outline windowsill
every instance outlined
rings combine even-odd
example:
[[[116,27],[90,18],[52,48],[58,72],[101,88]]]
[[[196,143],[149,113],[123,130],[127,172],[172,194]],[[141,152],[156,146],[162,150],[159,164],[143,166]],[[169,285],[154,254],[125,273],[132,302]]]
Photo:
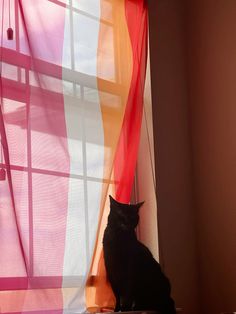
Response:
[[[159,312],[155,311],[127,311],[125,312],[121,312],[119,313],[126,314],[159,314]],[[112,311],[109,309],[102,309],[102,311],[100,312],[95,312],[95,311],[93,312],[92,310],[86,313],[92,313],[96,314],[105,313],[109,314],[110,313],[114,313],[114,311]],[[183,313],[183,309],[181,308],[176,308],[176,313]]]

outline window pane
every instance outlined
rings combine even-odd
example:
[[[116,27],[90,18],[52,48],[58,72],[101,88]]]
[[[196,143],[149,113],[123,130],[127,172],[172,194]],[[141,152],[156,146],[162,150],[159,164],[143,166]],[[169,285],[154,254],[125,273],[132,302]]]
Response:
[[[81,276],[81,275],[85,276],[88,267],[87,261],[88,247],[89,231],[87,221],[88,211],[87,204],[85,204],[85,193],[84,182],[81,180],[70,178],[69,188],[68,193],[68,202],[67,221],[66,238],[65,247],[64,266],[64,270],[63,274],[66,276]]]
[[[99,71],[98,76],[103,79],[111,81],[115,81],[115,67],[116,65],[114,51],[114,39],[113,28],[112,26],[101,23],[100,34],[100,35],[102,39],[102,45],[98,45],[98,52],[99,60],[101,60],[102,66],[103,67],[99,67]],[[102,60],[106,60],[106,62],[102,62]],[[118,40],[118,38],[115,39]]]
[[[71,63],[71,57],[73,54],[73,45],[71,41],[71,18],[70,10],[66,8],[65,12],[65,16],[64,35],[63,52],[62,65],[63,67],[72,69],[71,68],[72,66]]]
[[[11,195],[9,189],[9,184],[8,180],[0,181],[0,219],[1,223],[0,234],[0,262],[1,266],[0,271],[0,277],[21,277],[26,276],[26,273],[24,261],[19,243],[21,237],[26,258],[29,258],[29,244],[28,237],[29,239],[28,225],[28,176],[27,172],[21,171],[11,171],[13,186],[14,184],[14,191],[15,209],[13,208]],[[19,228],[19,234],[16,227],[16,226],[16,217]],[[14,210],[16,211],[16,216],[14,216]]]
[[[38,90],[32,91],[30,100],[31,104],[30,116],[31,130],[32,163],[34,168],[51,170],[64,173],[68,173],[69,169],[69,158],[67,150],[67,141],[65,137],[66,133],[64,110],[64,104],[63,95],[49,94],[38,94]]]
[[[19,20],[20,28],[19,26],[20,34],[20,51],[25,54],[29,55],[29,41],[33,41],[33,51],[31,51],[34,57],[54,64],[61,65],[61,61],[62,57],[60,47],[62,46],[58,43],[62,43],[64,39],[64,7],[57,4],[53,2],[45,0],[40,0],[40,2],[30,1],[27,2],[27,9],[26,14],[30,13],[30,17],[26,16],[25,18],[27,22],[27,28],[31,30],[27,35],[25,32],[24,23],[23,23],[21,14],[19,14],[20,22]],[[35,40],[40,37],[45,39],[43,40]],[[44,17],[43,19],[38,18],[40,15]],[[31,50],[32,48],[32,42],[31,44]]]
[[[101,192],[103,183],[101,182],[97,182],[89,181],[87,182],[88,198],[88,224],[90,237],[89,238],[90,254],[92,254],[93,250],[93,246],[95,242],[97,228],[99,215],[100,211],[101,197]]]
[[[6,129],[8,144],[10,159],[12,165],[16,165],[26,167],[27,165],[27,123],[26,108],[26,104],[21,102],[9,99],[4,99],[3,102],[4,118]]]
[[[94,20],[83,15],[78,13],[74,12],[73,18],[74,28],[74,33],[75,65],[75,69],[80,72],[94,76],[96,76],[97,70],[97,44],[99,28],[99,24],[100,24],[98,20]]]
[[[17,66],[12,65],[4,62],[2,62],[2,77],[7,78],[13,80],[17,81],[16,80],[18,79],[17,72]]]
[[[100,13],[100,0],[95,0],[91,1],[85,0],[73,0],[72,5],[76,8],[84,12],[92,15],[96,17],[99,17]]]
[[[33,204],[33,213],[32,211],[33,219],[33,233],[30,237],[33,244],[33,254],[34,276],[58,276],[62,275],[63,271],[65,241],[67,216],[68,200],[69,178],[43,174],[33,174],[33,184],[32,188]]]

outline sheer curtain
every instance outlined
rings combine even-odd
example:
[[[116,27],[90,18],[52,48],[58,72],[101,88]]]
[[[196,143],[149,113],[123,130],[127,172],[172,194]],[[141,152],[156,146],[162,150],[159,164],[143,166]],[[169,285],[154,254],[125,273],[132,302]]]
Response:
[[[0,305],[1,313],[19,312],[42,313],[82,312],[87,309],[98,311],[105,307],[112,308],[114,304],[113,297],[105,276],[101,240],[109,208],[107,201],[108,192],[122,202],[129,202],[136,163],[142,113],[147,41],[147,8],[144,0],[1,0],[1,39],[0,62],[1,80],[0,85],[1,107],[0,116],[1,150],[0,169],[7,174],[0,177]],[[7,40],[7,30],[10,26],[14,32],[13,40]]]

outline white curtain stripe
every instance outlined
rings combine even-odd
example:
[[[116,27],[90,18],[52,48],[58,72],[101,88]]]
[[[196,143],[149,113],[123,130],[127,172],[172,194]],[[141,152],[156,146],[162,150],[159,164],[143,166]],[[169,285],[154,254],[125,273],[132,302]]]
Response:
[[[70,77],[74,88],[68,89],[69,83],[63,80],[65,114],[67,133],[68,150],[70,157],[70,175],[79,175],[84,179],[78,179],[70,177],[69,182],[67,223],[63,274],[64,278],[63,283],[64,313],[68,313],[72,310],[78,312],[82,312],[86,310],[85,292],[85,286],[95,243],[103,182],[95,179],[103,177],[104,153],[104,141],[103,126],[97,84],[97,52],[99,31],[100,23],[99,19],[100,13],[100,0],[87,0],[88,6],[92,3],[96,8],[98,19],[92,19],[77,12],[72,13],[72,6],[66,9],[64,37],[63,62],[63,68],[62,79],[65,80],[66,74],[66,67],[71,64],[74,78]],[[77,78],[81,73],[89,75],[89,79],[86,86],[76,84]],[[68,289],[68,277],[76,277],[76,287]],[[88,180],[88,176],[94,178],[93,182]],[[76,6],[80,6],[79,0]],[[80,5],[84,6],[83,1]],[[71,55],[68,51],[72,51]]]

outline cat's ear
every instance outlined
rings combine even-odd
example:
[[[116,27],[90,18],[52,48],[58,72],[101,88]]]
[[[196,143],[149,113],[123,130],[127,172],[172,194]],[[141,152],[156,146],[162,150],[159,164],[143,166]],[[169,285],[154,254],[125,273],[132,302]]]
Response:
[[[109,194],[110,204],[115,204],[116,202],[116,200],[110,195]]]
[[[136,204],[137,211],[141,208],[144,203],[144,201]]]

